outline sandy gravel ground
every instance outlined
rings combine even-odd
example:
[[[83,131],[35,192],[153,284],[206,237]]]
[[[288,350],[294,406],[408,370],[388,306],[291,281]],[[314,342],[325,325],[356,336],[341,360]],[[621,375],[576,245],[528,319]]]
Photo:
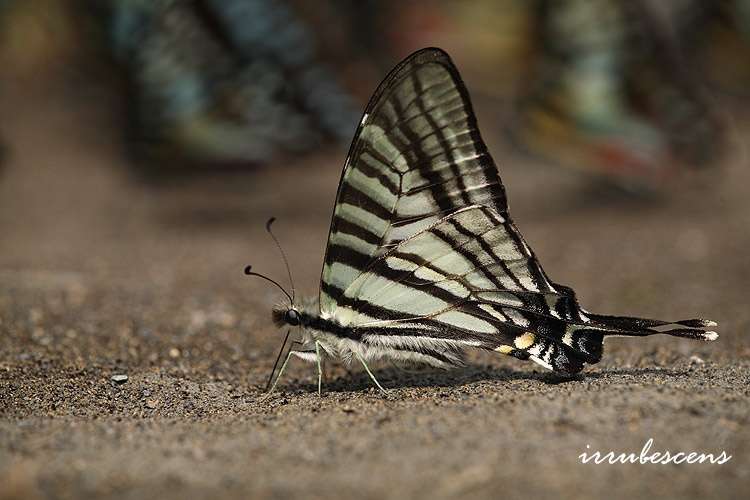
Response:
[[[283,279],[283,269],[262,223],[274,214],[301,292],[315,293],[333,198],[344,153],[336,151],[249,174],[149,185],[134,179],[106,113],[70,112],[69,100],[41,92],[30,100],[7,88],[2,100],[2,133],[13,148],[0,178],[0,498],[286,498],[305,495],[314,498],[741,498],[750,486],[749,326],[750,170],[740,149],[730,153],[724,170],[695,178],[662,201],[631,203],[604,198],[578,177],[536,165],[504,149],[489,112],[479,116],[506,182],[515,219],[554,280],[574,286],[589,310],[670,318],[705,316],[719,321],[720,340],[712,345],[670,338],[608,341],[604,361],[572,380],[558,378],[529,363],[480,353],[465,370],[410,372],[383,365],[375,372],[390,394],[381,398],[360,370],[328,365],[323,398],[314,393],[315,369],[299,364],[291,367],[277,394],[261,402],[261,390],[282,337],[270,323],[270,307],[280,298],[273,289],[240,274],[247,263]],[[653,437],[653,451],[727,452],[733,459],[724,465],[583,465],[577,456],[588,450],[637,452]],[[125,384],[112,382],[113,375],[128,375]],[[739,127],[737,137],[748,137],[749,127]]]

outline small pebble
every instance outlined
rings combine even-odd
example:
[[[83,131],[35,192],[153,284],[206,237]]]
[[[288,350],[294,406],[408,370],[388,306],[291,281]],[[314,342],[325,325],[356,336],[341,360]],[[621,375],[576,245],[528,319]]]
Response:
[[[148,399],[145,404],[146,408],[151,409],[156,409],[158,406],[158,401],[153,399]]]
[[[169,351],[169,356],[172,358],[178,358],[180,355],[181,354],[179,349],[175,348],[171,348]]]
[[[119,385],[123,384],[128,381],[128,376],[124,374],[116,374],[111,377],[111,381]]]
[[[696,355],[694,355],[689,358],[690,362],[694,364],[704,364],[705,362],[703,359]]]

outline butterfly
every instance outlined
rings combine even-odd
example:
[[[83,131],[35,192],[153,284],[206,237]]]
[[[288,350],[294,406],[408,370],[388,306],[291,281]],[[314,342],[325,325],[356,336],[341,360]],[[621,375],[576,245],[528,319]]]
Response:
[[[378,360],[405,361],[445,368],[462,365],[467,348],[484,349],[535,362],[553,371],[572,375],[601,359],[603,340],[609,336],[646,336],[661,333],[679,337],[711,341],[719,336],[705,328],[717,325],[711,320],[693,319],[675,322],[594,314],[580,306],[573,289],[550,281],[509,215],[506,194],[496,166],[481,137],[467,90],[449,56],[439,48],[426,48],[411,55],[392,70],[373,95],[360,122],[345,163],[336,198],[322,273],[318,300],[296,301],[293,284],[291,294],[275,281],[247,267],[244,273],[264,278],[282,289],[290,303],[273,308],[272,318],[277,327],[298,327],[302,338],[289,351],[270,390],[274,390],[291,356],[318,364],[318,392],[322,383],[321,361],[325,357],[361,363],[377,387],[383,390],[367,363]],[[266,388],[270,385],[289,336],[288,331]]]

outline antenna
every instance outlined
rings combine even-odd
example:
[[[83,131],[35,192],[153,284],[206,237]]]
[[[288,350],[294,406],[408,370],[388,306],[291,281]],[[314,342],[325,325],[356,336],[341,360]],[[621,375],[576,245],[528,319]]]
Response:
[[[295,293],[295,287],[293,281],[291,272],[288,260],[279,241],[272,231],[271,226],[276,219],[275,217],[271,217],[266,224],[266,229],[269,234],[272,238],[276,245],[280,253],[285,265],[290,283],[292,294],[291,292],[291,297],[292,303],[294,303]]]
[[[290,305],[293,306],[294,302],[293,298],[279,283],[267,276],[252,271],[252,265],[247,265],[244,270],[244,274],[250,276],[256,276],[261,278],[273,284],[277,287],[287,296],[290,301]]]

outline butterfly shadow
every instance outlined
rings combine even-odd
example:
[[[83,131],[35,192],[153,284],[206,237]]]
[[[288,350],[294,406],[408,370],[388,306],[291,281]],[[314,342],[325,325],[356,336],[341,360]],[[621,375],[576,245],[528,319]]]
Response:
[[[598,371],[586,372],[582,374],[582,379],[603,380],[616,380],[625,381],[624,377],[635,377],[639,378],[649,376],[659,376],[671,378],[681,378],[691,375],[688,369],[667,369],[659,367],[645,367],[643,368],[622,368],[602,369]]]
[[[580,383],[587,381],[629,381],[632,376],[642,381],[644,377],[657,376],[672,378],[681,378],[689,375],[688,370],[675,370],[660,368],[635,368],[607,369],[570,375],[549,372],[516,370],[504,367],[484,366],[470,366],[454,370],[427,369],[411,370],[390,367],[373,370],[373,374],[386,389],[456,388],[486,382],[505,383],[519,381],[537,382],[549,386]],[[360,392],[377,389],[366,372],[349,372],[324,381],[323,390],[328,393],[343,393]],[[292,384],[302,392],[317,392],[317,385],[309,383]]]

